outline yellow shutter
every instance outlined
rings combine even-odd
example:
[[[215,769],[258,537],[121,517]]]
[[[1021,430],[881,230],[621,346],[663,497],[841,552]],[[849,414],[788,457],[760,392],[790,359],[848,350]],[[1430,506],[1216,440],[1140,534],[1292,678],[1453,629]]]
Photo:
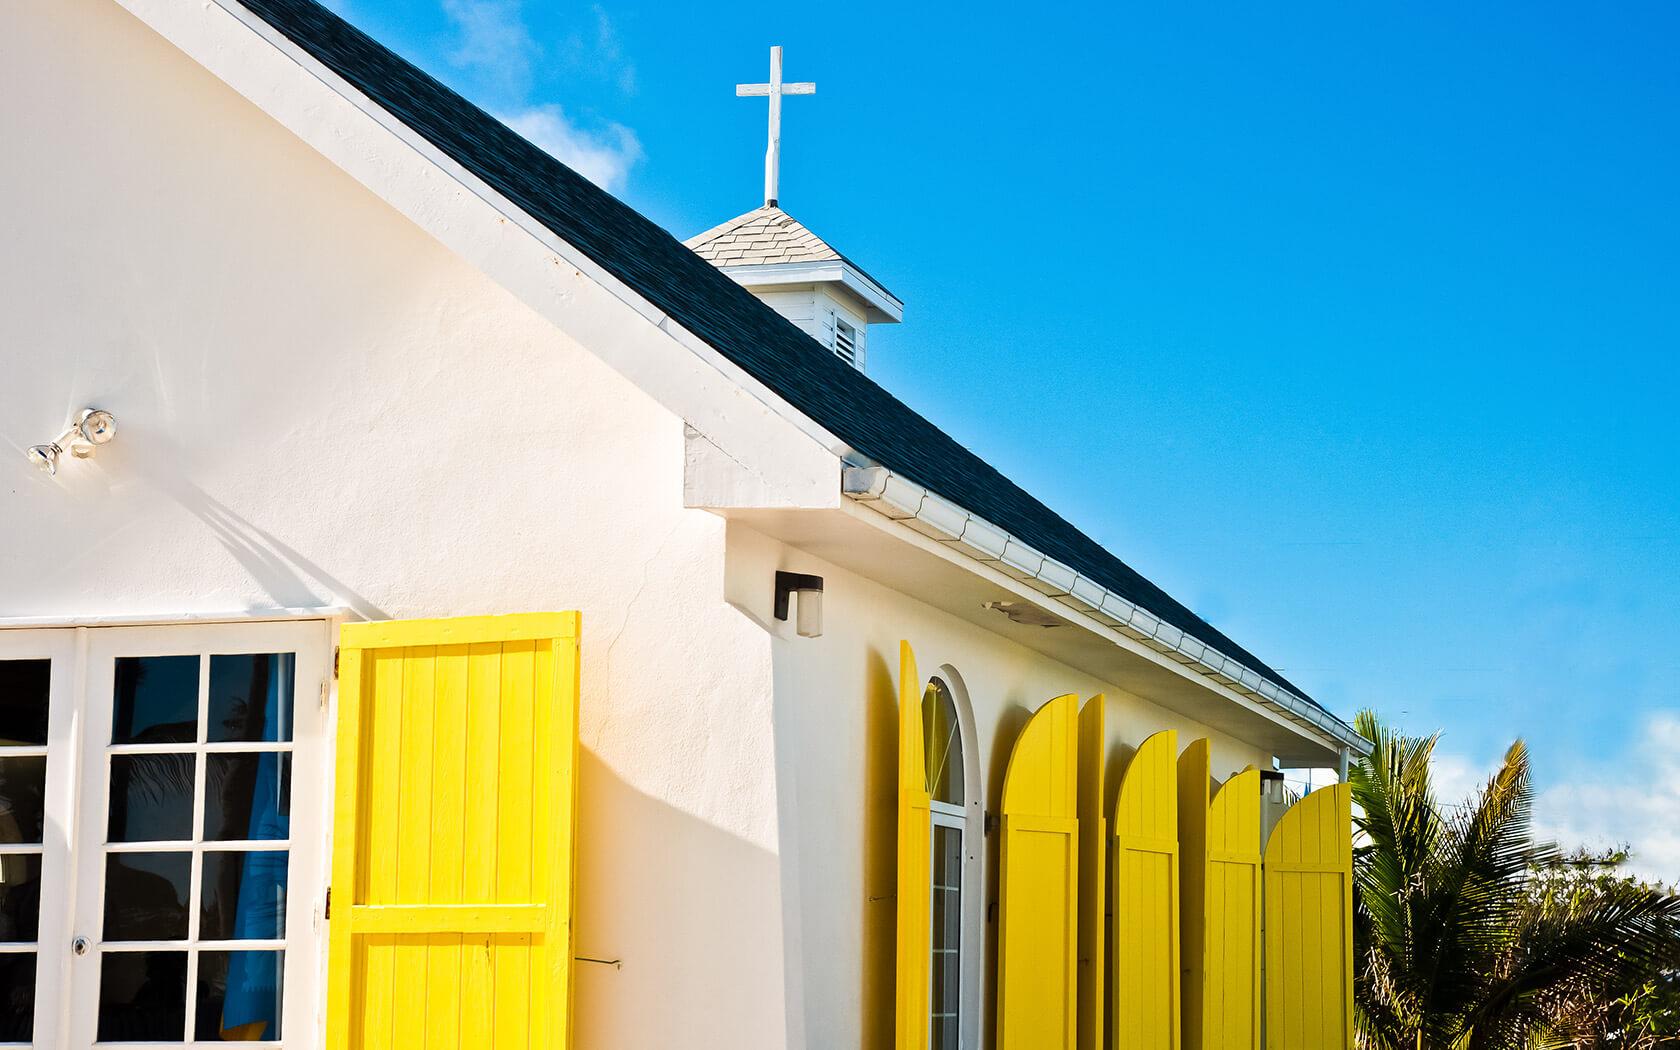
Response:
[[[1103,1041],[1105,988],[1104,977],[1107,901],[1105,896],[1106,822],[1103,816],[1104,796],[1104,763],[1106,752],[1104,697],[1100,693],[1085,704],[1079,715],[1079,794],[1078,798],[1080,891],[1078,1023],[1078,1050],[1104,1050]]]
[[[1258,1050],[1260,1043],[1261,906],[1260,801],[1260,773],[1252,767],[1231,777],[1214,797],[1208,810],[1206,840],[1205,942],[1202,969],[1204,984],[1202,1010],[1204,1041],[1201,1050]]]
[[[1353,1043],[1352,1014],[1352,919],[1351,790],[1345,783],[1320,789],[1290,808],[1275,827],[1265,850],[1266,1043],[1270,1050],[1351,1050]]]
[[[1077,776],[1079,735],[1077,697],[1065,695],[1049,701],[1028,721],[1015,745],[1005,775],[1002,810],[997,1027],[999,1050],[1071,1050],[1076,1041],[1078,919]]]
[[[1203,1050],[1204,957],[1206,952],[1206,896],[1208,820],[1211,782],[1210,765],[1210,743],[1205,737],[1190,742],[1179,757],[1177,794],[1180,855],[1181,945],[1181,990],[1182,1046],[1187,1050]]]
[[[563,1050],[569,1045],[577,753],[578,618],[576,612],[346,625],[342,628],[326,1045],[347,1050],[489,1050]]]
[[[897,923],[896,1050],[925,1050],[929,1041],[931,856],[930,789],[927,783],[922,721],[923,686],[909,642],[901,642],[899,684]]]
[[[1145,739],[1128,765],[1117,792],[1113,821],[1115,845],[1113,888],[1114,955],[1113,960],[1114,1046],[1126,1050],[1177,1050],[1180,1036],[1179,995],[1179,898],[1176,733],[1169,729]]]

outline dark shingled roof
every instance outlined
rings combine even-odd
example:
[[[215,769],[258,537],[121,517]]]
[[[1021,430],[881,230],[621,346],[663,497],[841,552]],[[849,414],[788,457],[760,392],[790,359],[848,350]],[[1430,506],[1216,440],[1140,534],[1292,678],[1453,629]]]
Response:
[[[1301,694],[1300,690],[888,392],[825,349],[658,226],[503,125],[498,120],[312,0],[239,0],[246,8],[528,214],[858,452],[967,509],[1164,620]]]

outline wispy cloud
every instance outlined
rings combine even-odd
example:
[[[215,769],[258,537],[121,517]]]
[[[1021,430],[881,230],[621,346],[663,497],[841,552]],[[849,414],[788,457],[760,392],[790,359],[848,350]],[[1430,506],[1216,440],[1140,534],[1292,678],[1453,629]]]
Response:
[[[526,23],[520,0],[442,0],[443,9],[456,32],[448,61],[473,77],[479,91],[503,123],[587,178],[611,192],[622,189],[632,168],[643,158],[642,146],[632,129],[614,121],[582,124],[560,104],[533,96],[537,65],[547,54]],[[635,67],[624,58],[622,45],[606,12],[596,4],[588,30],[574,31],[559,47],[561,65],[611,79],[626,93],[634,92]]]
[[[1565,846],[1581,843],[1603,847],[1627,844],[1633,852],[1629,867],[1651,878],[1671,884],[1680,883],[1680,711],[1662,711],[1647,718],[1634,744],[1623,755],[1609,755],[1571,782],[1552,786],[1540,794],[1535,805],[1537,830]]]
[[[1557,770],[1537,769],[1538,778],[1551,784],[1536,795],[1532,828],[1538,840],[1556,842],[1562,849],[1629,847],[1628,870],[1663,883],[1680,884],[1680,711],[1661,711],[1647,718],[1629,747],[1577,767],[1567,781],[1559,782]],[[1456,806],[1484,787],[1496,763],[1475,761],[1463,755],[1437,749],[1431,771],[1438,802]]]
[[[578,127],[557,104],[544,104],[497,116],[510,128],[604,189],[615,192],[624,185],[630,170],[644,156],[639,142],[632,130],[614,122],[596,131],[586,131]]]

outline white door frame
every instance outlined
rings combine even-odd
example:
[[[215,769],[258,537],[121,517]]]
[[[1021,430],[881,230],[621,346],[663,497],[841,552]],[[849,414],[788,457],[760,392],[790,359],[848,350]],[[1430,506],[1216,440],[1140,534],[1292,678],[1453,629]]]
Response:
[[[161,746],[158,750],[195,753],[194,835],[202,826],[205,753],[251,747],[204,743],[209,655],[272,652],[295,652],[290,837],[284,844],[263,842],[260,848],[289,850],[285,937],[278,943],[258,942],[258,948],[283,947],[285,1002],[282,1024],[284,1045],[294,1049],[319,1045],[322,901],[327,880],[330,779],[330,740],[327,689],[333,623],[332,619],[0,631],[0,659],[51,658],[49,746],[8,752],[48,755],[42,894],[37,970],[35,1047],[76,1050],[91,1046],[96,1035],[107,816],[113,673],[117,656],[201,655],[198,743]],[[194,982],[189,979],[186,1030],[179,1045],[192,1046]],[[90,942],[86,955],[75,955],[70,945],[79,936]],[[191,848],[195,885],[204,845]]]
[[[0,852],[11,854],[39,853],[42,858],[39,929],[33,949],[11,944],[0,952],[34,951],[37,962],[33,1046],[57,1047],[64,987],[68,966],[69,887],[72,875],[70,862],[77,773],[74,742],[77,682],[77,640],[75,631],[59,629],[0,633],[0,661],[50,659],[49,687],[48,739],[45,747],[0,747],[0,756],[46,756],[43,841],[38,848],[24,845],[0,847]]]

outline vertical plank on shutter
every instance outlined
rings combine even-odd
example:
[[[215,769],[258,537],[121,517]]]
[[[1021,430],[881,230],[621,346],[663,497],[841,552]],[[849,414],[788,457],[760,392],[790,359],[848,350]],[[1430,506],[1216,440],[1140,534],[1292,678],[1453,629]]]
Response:
[[[358,855],[367,827],[362,771],[365,764],[362,710],[366,687],[364,676],[368,671],[360,649],[347,649],[341,655],[335,786],[332,874],[330,884],[341,886],[341,898],[357,899],[360,883]],[[358,976],[364,969],[355,963],[355,943],[344,924],[329,929],[329,959],[327,1043],[332,1046],[349,1046],[353,1024],[360,1020],[354,1014],[355,1004],[363,998]]]
[[[551,818],[553,803],[550,787],[556,782],[552,739],[553,659],[551,645],[536,645],[532,653],[531,712],[531,733],[534,788],[530,796],[533,841],[539,843],[532,860],[531,889],[546,896],[551,885],[550,868],[555,828]],[[553,984],[548,978],[561,950],[545,930],[531,958],[528,988],[530,1027],[529,1039],[533,1047],[551,1046],[549,1022]]]
[[[503,645],[500,709],[501,753],[497,842],[496,899],[502,902],[519,902],[531,899],[531,876],[533,713],[531,704],[535,642],[510,642]],[[526,933],[495,938],[491,947],[495,965],[495,994],[494,1021],[497,1050],[530,1047],[529,1009],[532,936]]]
[[[366,890],[355,898],[371,903],[391,903],[397,899],[396,866],[392,861],[398,856],[398,820],[402,732],[402,704],[405,664],[401,651],[375,651],[372,656],[374,662],[370,753],[365,784],[368,801],[366,815],[369,832],[361,865]],[[361,1046],[373,1050],[389,1047],[393,1036],[393,939],[388,937],[366,937],[361,950],[365,953],[365,995],[360,1004],[363,1017]]]
[[[497,837],[500,747],[501,644],[488,642],[469,645],[466,705],[465,758],[468,773],[464,788],[462,900],[474,903],[493,902],[496,898]],[[463,939],[460,1018],[462,1050],[492,1050],[494,973],[492,939],[489,935],[472,935]]]
[[[468,656],[466,645],[440,646],[436,655],[432,765],[430,902],[442,904],[461,904],[464,857]],[[440,933],[428,937],[426,989],[426,1050],[457,1050],[461,1042],[460,1011],[463,935]]]
[[[434,784],[432,767],[435,691],[435,649],[411,648],[405,651],[405,668],[402,694],[403,716],[398,820],[400,829],[395,857],[397,902],[407,904],[426,903],[429,887],[432,836],[431,801]],[[398,1048],[423,1047],[426,1027],[427,938],[423,935],[399,936],[393,948],[394,1005],[393,1042]]]

